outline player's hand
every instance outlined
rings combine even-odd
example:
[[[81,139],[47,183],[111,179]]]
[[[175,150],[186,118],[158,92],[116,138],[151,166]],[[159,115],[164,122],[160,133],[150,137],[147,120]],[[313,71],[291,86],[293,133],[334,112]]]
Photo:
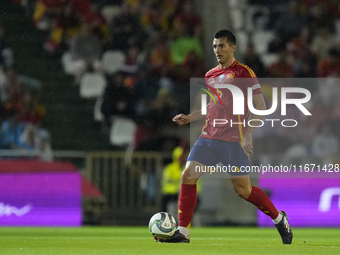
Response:
[[[190,116],[188,115],[183,114],[179,114],[175,116],[172,120],[178,124],[182,126],[183,125],[190,123]]]
[[[248,154],[252,154],[253,152],[252,139],[251,135],[245,134],[242,147],[243,150],[246,155]]]

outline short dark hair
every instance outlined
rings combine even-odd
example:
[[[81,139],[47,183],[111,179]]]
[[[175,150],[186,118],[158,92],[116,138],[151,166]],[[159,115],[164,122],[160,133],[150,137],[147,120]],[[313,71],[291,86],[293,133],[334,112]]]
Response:
[[[227,38],[227,40],[230,46],[231,45],[236,45],[236,38],[234,34],[230,31],[225,29],[219,31],[214,34],[214,39],[225,38]]]

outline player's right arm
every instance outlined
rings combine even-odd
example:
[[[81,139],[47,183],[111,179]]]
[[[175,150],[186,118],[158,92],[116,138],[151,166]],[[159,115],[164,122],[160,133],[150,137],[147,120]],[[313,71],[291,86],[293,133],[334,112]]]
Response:
[[[202,115],[200,110],[194,112],[189,115],[181,114],[176,115],[172,120],[178,124],[182,126],[183,125],[187,124],[191,122],[199,119],[206,118],[206,115]],[[207,107],[207,109],[209,105],[208,103]]]
[[[183,114],[179,114],[175,116],[172,120],[178,124],[182,126],[183,125],[188,124],[193,121],[204,118],[206,118],[206,115],[202,115],[201,112],[201,110],[199,110],[187,115]],[[216,68],[214,68],[209,71],[208,72],[205,76],[206,80],[208,80],[208,77],[211,77],[206,75],[209,73]],[[208,103],[206,107],[208,112],[210,102]],[[208,84],[208,81],[207,82]]]

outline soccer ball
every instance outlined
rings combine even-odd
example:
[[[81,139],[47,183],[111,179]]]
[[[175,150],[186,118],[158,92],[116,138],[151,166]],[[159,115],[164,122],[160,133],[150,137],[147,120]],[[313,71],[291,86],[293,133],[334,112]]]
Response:
[[[176,231],[177,223],[176,219],[173,216],[166,212],[159,212],[152,216],[149,222],[149,230],[152,234],[152,235],[158,239],[165,239],[171,237],[174,233]]]

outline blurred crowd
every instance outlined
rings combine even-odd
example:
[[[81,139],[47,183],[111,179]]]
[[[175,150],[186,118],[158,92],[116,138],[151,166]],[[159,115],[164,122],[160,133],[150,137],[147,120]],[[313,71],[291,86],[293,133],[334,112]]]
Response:
[[[85,74],[92,73],[99,73],[104,75],[106,80],[106,86],[101,97],[100,113],[103,117],[102,131],[109,133],[115,119],[123,117],[132,119],[136,124],[134,143],[134,149],[156,150],[164,149],[169,152],[179,143],[181,139],[173,136],[171,131],[175,126],[170,120],[179,112],[188,112],[190,107],[189,88],[189,77],[203,77],[206,71],[204,64],[202,41],[202,20],[195,12],[191,0],[135,0],[117,1],[73,0],[69,1],[59,0],[39,0],[35,1],[20,1],[26,11],[32,18],[37,29],[47,31],[48,35],[42,46],[49,55],[60,58],[66,74],[74,76],[74,85],[80,85]],[[123,62],[113,71],[106,68],[103,59],[107,52],[124,53]]]
[[[268,10],[269,14],[262,23],[262,28],[273,31],[275,35],[274,39],[270,42],[267,51],[269,53],[275,53],[279,54],[278,61],[274,63],[266,70],[257,61],[256,54],[250,44],[244,57],[246,63],[258,70],[258,77],[264,77],[287,78],[294,77],[302,78],[311,77],[334,77],[339,75],[340,71],[338,63],[340,47],[339,41],[340,37],[340,11],[340,6],[337,0],[322,1],[312,0],[278,1],[254,0],[249,0],[250,3],[257,4],[264,4]],[[259,14],[254,21],[265,18]]]
[[[310,0],[283,1],[249,0],[248,2],[253,5],[263,5],[268,11],[268,15],[255,15],[254,22],[260,24],[261,29],[274,32],[274,38],[269,42],[266,54],[276,56],[277,60],[265,68],[263,63],[254,50],[253,45],[249,45],[244,56],[244,63],[252,67],[259,77],[282,78],[315,78],[295,81],[295,86],[304,87],[311,92],[312,98],[308,105],[309,110],[313,115],[306,118],[296,107],[292,109],[291,116],[300,121],[298,127],[292,132],[287,128],[273,132],[266,133],[266,138],[259,136],[257,143],[262,153],[284,153],[289,157],[313,156],[322,158],[326,156],[335,157],[339,151],[340,134],[338,128],[340,119],[338,102],[339,90],[340,65],[340,6],[339,1],[335,0],[324,1]],[[269,106],[271,105],[271,91],[265,88],[264,93]],[[316,78],[328,78],[326,79],[314,79]],[[265,141],[267,145],[263,147]]]
[[[40,159],[49,161],[52,160],[52,152],[50,144],[50,133],[42,127],[42,122],[45,112],[44,107],[40,105],[39,101],[41,95],[42,85],[40,81],[31,77],[18,74],[15,65],[15,61],[13,51],[7,42],[4,29],[0,26],[0,150],[13,149],[20,150],[20,155],[39,157]]]
[[[203,77],[206,71],[202,43],[203,34],[201,18],[197,14],[192,0],[187,0],[55,0],[15,0],[23,5],[26,11],[32,18],[36,28],[49,32],[43,43],[45,52],[61,59],[66,73],[73,76],[75,85],[79,85],[84,73],[100,73],[105,75],[106,86],[101,98],[100,111],[103,117],[103,132],[109,132],[117,117],[130,118],[136,122],[133,145],[136,150],[161,150],[171,152],[173,148],[181,142],[181,138],[172,134],[176,126],[170,121],[178,112],[188,113],[190,109],[189,82],[190,77]],[[290,1],[248,0],[248,5],[261,5],[268,10],[269,15],[265,17],[260,14],[254,17],[253,22],[259,22],[261,29],[274,32],[275,36],[269,43],[265,53],[276,55],[275,60],[269,65],[265,65],[253,44],[249,44],[240,61],[250,66],[259,77],[284,78],[315,78],[340,77],[340,16],[338,0],[321,1],[313,0],[302,0]],[[264,153],[280,153],[321,156],[320,148],[328,148],[332,156],[338,152],[339,133],[337,127],[339,120],[339,105],[336,99],[338,90],[336,86],[325,86],[316,82],[307,87],[312,92],[312,100],[308,106],[313,116],[309,121],[298,116],[301,123],[297,132],[273,132],[272,139],[264,138],[259,131],[254,143],[259,144],[257,152]],[[106,52],[123,52],[124,60],[114,72],[108,72],[103,65],[103,57]],[[263,89],[266,100],[270,104],[271,89]],[[300,154],[294,153],[297,147]]]

